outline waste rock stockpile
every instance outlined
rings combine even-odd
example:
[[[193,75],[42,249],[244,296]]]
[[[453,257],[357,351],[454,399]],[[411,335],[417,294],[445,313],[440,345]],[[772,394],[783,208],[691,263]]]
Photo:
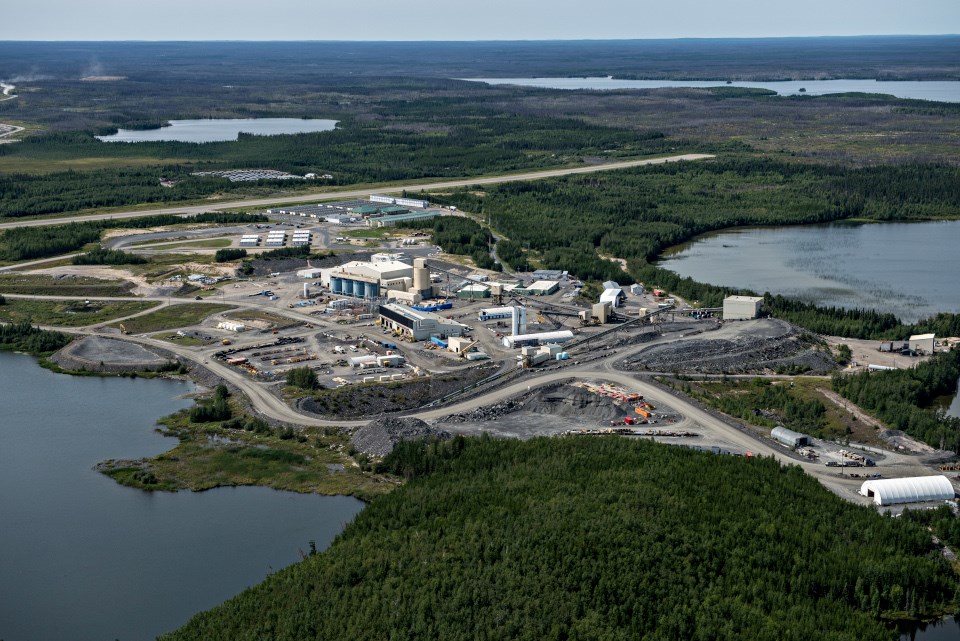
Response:
[[[827,373],[836,368],[836,364],[829,351],[816,343],[809,336],[783,321],[769,321],[765,332],[750,333],[746,332],[729,337],[693,339],[655,345],[620,363],[617,367],[630,371],[703,373],[755,373],[782,368],[798,367],[811,373]]]
[[[431,438],[449,439],[451,435],[445,431],[434,429],[422,420],[414,418],[386,417],[371,422],[357,430],[351,437],[351,443],[356,449],[369,455],[382,457],[390,453],[398,442],[405,440],[424,440]]]
[[[460,423],[492,421],[517,412],[548,415],[558,418],[568,418],[582,421],[607,423],[611,420],[619,419],[631,411],[631,408],[610,398],[599,396],[585,389],[567,384],[557,384],[499,403],[476,409],[470,412],[449,415],[438,421],[444,423]]]

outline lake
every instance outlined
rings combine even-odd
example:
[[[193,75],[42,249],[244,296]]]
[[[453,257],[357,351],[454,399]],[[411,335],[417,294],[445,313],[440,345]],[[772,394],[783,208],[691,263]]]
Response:
[[[667,88],[705,88],[722,86],[767,89],[775,91],[780,95],[822,95],[853,92],[889,94],[901,98],[907,98],[946,102],[960,102],[960,81],[886,81],[851,79],[758,82],[733,81],[728,84],[724,81],[642,80],[617,79],[610,77],[592,77],[588,78],[459,78],[459,80],[482,82],[493,85],[513,85],[542,88],[575,90],[579,89],[596,90],[648,89]]]
[[[175,445],[175,441],[153,432],[156,418],[191,405],[182,395],[193,390],[190,384],[160,380],[63,376],[42,369],[28,356],[0,352],[0,386],[4,398],[0,435],[0,638],[6,641],[61,641],[146,640],[184,624],[193,614],[216,605],[298,559],[311,540],[324,549],[364,505],[354,498],[295,494],[254,487],[224,488],[201,493],[149,493],[121,486],[91,468],[106,458],[136,458],[158,454]]]
[[[657,265],[698,281],[724,286],[746,288],[761,293],[768,291],[815,303],[821,306],[859,307],[894,313],[904,321],[913,322],[940,312],[960,312],[960,221],[913,223],[841,224],[735,229],[708,234],[666,252]]]
[[[96,137],[103,142],[146,142],[169,141],[199,143],[229,141],[236,141],[241,132],[251,134],[265,136],[320,132],[334,130],[338,120],[285,118],[251,118],[247,119],[215,119],[171,120],[168,125],[158,129],[138,130],[119,129],[116,134]]]
[[[957,641],[960,637],[960,621],[955,617],[945,617],[944,619],[931,623],[919,623],[900,626],[901,633],[900,641]]]

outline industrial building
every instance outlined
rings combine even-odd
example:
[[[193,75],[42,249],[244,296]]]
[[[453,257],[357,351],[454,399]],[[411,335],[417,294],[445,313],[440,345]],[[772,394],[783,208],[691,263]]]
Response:
[[[935,335],[934,333],[909,336],[908,347],[913,352],[924,355],[930,355],[934,353],[935,341]]]
[[[491,290],[488,286],[478,283],[463,286],[457,293],[457,298],[476,299],[489,298],[491,294]]]
[[[763,297],[740,296],[734,295],[724,298],[723,303],[723,320],[748,320],[758,318],[761,312]]]
[[[450,336],[461,336],[463,332],[463,325],[430,312],[417,311],[402,305],[388,303],[380,306],[379,311],[381,325],[411,337],[415,340],[426,340],[434,336],[444,338]]]
[[[792,448],[806,446],[810,445],[810,436],[790,430],[782,426],[776,426],[771,432],[771,438],[788,447]]]
[[[645,292],[644,285],[636,283],[629,287],[630,292],[632,295],[639,296],[643,295]]]
[[[559,331],[547,332],[532,334],[521,334],[504,337],[502,342],[505,347],[510,348],[517,348],[534,345],[559,344],[573,339],[574,335],[572,331],[568,330],[561,330]]]
[[[955,495],[953,486],[946,476],[911,477],[895,479],[872,479],[863,483],[860,490],[860,494],[873,499],[876,505],[887,505],[903,503],[952,500]]]
[[[403,207],[413,207],[423,209],[429,207],[429,201],[426,200],[387,196],[383,195],[371,194],[369,198],[369,202],[393,205]]]
[[[561,280],[568,275],[567,271],[543,269],[538,269],[531,273],[534,280]]]
[[[320,283],[329,288],[332,293],[363,298],[376,298],[388,295],[387,291],[416,293],[422,298],[432,297],[432,286],[428,270],[423,259],[415,259],[415,266],[402,262],[387,254],[376,255],[377,261],[352,261],[338,267],[321,270]]]
[[[366,220],[369,227],[376,228],[396,225],[411,222],[430,219],[439,215],[438,211],[423,211],[389,216],[375,217],[371,217]]]
[[[617,287],[604,290],[599,299],[599,303],[604,304],[609,304],[612,308],[620,307],[626,299],[626,296],[621,288]]]
[[[559,282],[553,281],[540,280],[534,282],[528,286],[521,288],[519,287],[514,289],[517,293],[535,296],[544,296],[552,294],[559,290]]]
[[[478,320],[482,321],[503,319],[507,318],[511,318],[511,334],[516,335],[520,335],[526,332],[527,324],[527,315],[525,307],[517,306],[505,306],[503,307],[485,308],[480,310],[478,316]]]
[[[305,279],[313,280],[318,279],[322,277],[322,270],[319,268],[305,268],[307,269],[298,270],[296,273],[297,277]]]

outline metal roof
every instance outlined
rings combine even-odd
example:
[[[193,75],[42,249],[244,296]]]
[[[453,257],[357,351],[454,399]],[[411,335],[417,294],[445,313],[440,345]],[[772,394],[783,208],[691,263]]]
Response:
[[[895,479],[868,480],[861,485],[860,494],[864,496],[872,496],[876,505],[888,505],[892,504],[941,500],[948,500],[954,498],[955,493],[952,484],[946,476],[911,477]]]

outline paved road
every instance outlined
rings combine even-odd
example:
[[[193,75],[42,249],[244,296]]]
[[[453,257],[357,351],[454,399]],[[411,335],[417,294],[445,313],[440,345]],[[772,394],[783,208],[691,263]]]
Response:
[[[621,169],[672,162],[701,160],[715,157],[708,154],[684,154],[674,156],[550,170],[477,178],[472,178],[421,184],[413,183],[403,185],[336,191],[319,192],[305,195],[279,198],[253,199],[189,206],[156,208],[148,210],[114,212],[107,214],[96,214],[33,220],[0,224],[0,229],[15,227],[44,226],[90,220],[102,220],[116,218],[132,218],[163,214],[187,215],[241,208],[268,206],[283,203],[314,202],[320,199],[341,199],[364,198],[373,192],[390,193],[409,191],[445,189],[474,185],[482,185],[534,180],[577,174]]]

